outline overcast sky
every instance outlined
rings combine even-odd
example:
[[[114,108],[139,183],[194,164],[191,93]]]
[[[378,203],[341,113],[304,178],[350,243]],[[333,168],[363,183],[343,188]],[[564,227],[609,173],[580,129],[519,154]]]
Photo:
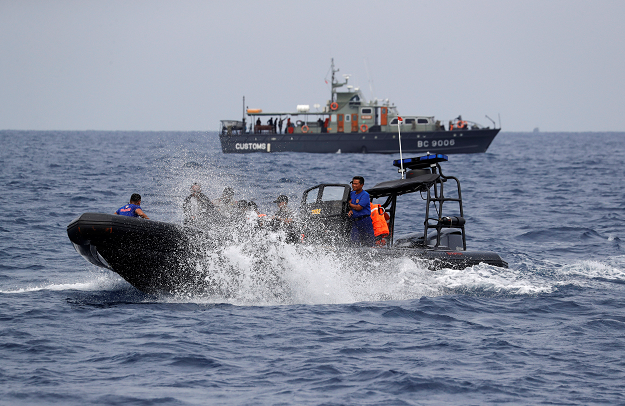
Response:
[[[625,131],[625,1],[471,0],[427,1],[360,0],[190,1],[62,1],[0,0],[0,129],[69,130],[218,130],[219,119],[241,119],[243,95],[247,106],[268,111],[295,111],[298,104],[325,104],[331,94],[328,86],[331,57],[342,74],[351,74],[350,83],[362,89],[366,98],[390,99],[404,115],[433,115],[444,122],[461,114],[464,119],[490,125],[486,115],[500,122],[504,131],[532,131],[536,126],[542,131]]]

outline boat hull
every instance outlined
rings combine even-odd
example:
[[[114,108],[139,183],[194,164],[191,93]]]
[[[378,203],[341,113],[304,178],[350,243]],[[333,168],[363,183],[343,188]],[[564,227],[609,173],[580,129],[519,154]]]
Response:
[[[177,289],[193,288],[194,275],[185,265],[186,246],[189,237],[182,227],[167,223],[99,213],[84,213],[69,224],[67,228],[68,236],[76,249],[86,260],[98,266],[110,269],[118,274],[136,288],[147,293],[173,292]]]
[[[399,142],[397,133],[389,132],[380,132],[374,133],[328,133],[288,134],[219,134],[223,153],[281,152],[340,153],[369,153],[392,154],[399,152]],[[406,153],[439,153],[448,154],[485,153],[500,129],[474,129],[468,130],[418,132],[401,132],[401,139],[402,151]]]
[[[222,294],[218,287],[211,286],[211,278],[204,269],[198,269],[195,259],[211,252],[217,252],[223,241],[217,241],[207,233],[203,233],[196,229],[162,222],[98,213],[85,213],[72,221],[67,228],[68,236],[76,249],[88,262],[114,271],[136,288],[146,293],[169,294],[184,294],[211,293]],[[498,266],[507,267],[507,263],[496,254],[491,252],[474,252],[427,248],[352,248],[357,255],[370,255],[372,259],[377,258],[404,256],[426,261],[429,268],[433,270],[445,268],[461,269],[482,263]]]

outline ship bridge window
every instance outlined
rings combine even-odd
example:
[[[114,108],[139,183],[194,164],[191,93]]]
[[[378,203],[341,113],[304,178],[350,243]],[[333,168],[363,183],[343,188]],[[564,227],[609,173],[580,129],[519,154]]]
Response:
[[[402,123],[402,124],[409,125],[416,124],[414,123],[421,124],[428,124],[431,122],[426,118],[417,118],[419,119],[411,118],[405,118]],[[395,118],[391,120],[390,124],[393,125],[397,125],[399,119]]]
[[[361,100],[359,96],[360,95],[354,95],[354,96],[350,98],[349,102],[350,106],[356,105],[360,105]]]

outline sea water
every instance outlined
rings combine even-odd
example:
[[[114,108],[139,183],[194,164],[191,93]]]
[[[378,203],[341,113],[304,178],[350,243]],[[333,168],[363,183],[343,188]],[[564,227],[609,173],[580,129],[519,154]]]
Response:
[[[201,259],[202,270],[228,289],[228,295],[147,295],[136,290],[116,274],[88,263],[76,252],[67,237],[66,224],[83,212],[114,213],[134,192],[142,195],[142,209],[154,220],[181,223],[183,201],[193,182],[199,182],[210,199],[217,199],[226,185],[235,188],[235,199],[255,200],[262,212],[273,214],[277,195],[286,194],[296,209],[304,190],[319,183],[348,183],[354,175],[365,176],[365,187],[399,177],[391,163],[398,155],[354,154],[221,154],[217,134],[197,132],[0,131],[0,404],[119,405],[264,405],[625,404],[625,249],[625,133],[500,133],[486,154],[452,155],[442,171],[461,179],[469,249],[496,251],[511,265],[508,269],[479,265],[463,270],[429,271],[425,265],[400,256],[383,263],[365,263],[341,250],[284,244],[280,240],[234,241]],[[396,234],[419,231],[424,227],[421,195],[401,196]]]

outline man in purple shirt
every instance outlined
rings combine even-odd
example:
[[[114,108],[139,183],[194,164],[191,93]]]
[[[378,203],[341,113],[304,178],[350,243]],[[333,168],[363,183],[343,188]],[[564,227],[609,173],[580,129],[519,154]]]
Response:
[[[364,178],[360,176],[354,176],[351,183],[352,188],[349,205],[351,210],[349,211],[348,215],[352,220],[351,240],[355,245],[368,246],[374,246],[375,236],[371,218],[370,197],[368,193],[363,190],[364,182]]]
[[[134,217],[141,217],[146,219],[150,219],[142,210],[140,206],[141,202],[141,195],[136,193],[131,195],[130,202],[126,205],[120,208],[116,212],[116,214],[125,216]]]

